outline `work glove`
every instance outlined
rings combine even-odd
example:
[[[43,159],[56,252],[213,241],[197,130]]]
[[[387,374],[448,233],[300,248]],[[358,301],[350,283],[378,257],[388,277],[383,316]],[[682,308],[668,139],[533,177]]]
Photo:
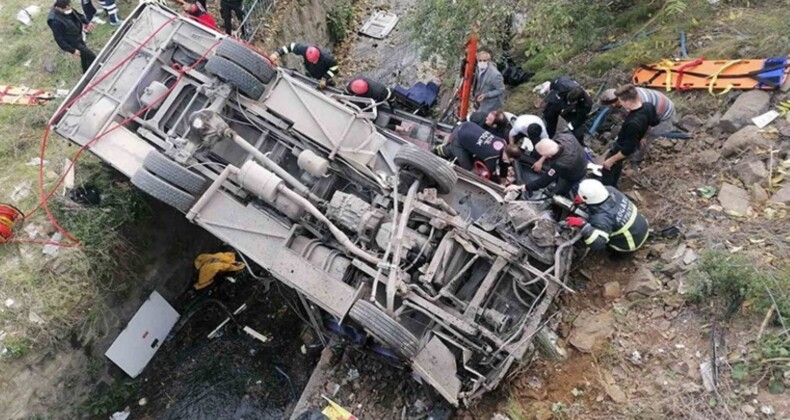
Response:
[[[570,216],[566,218],[566,222],[569,227],[576,227],[580,228],[584,226],[587,222],[582,218],[580,217]]]
[[[576,195],[573,200],[573,203],[577,205],[581,205],[584,204],[584,201],[582,197],[578,195]]]
[[[326,79],[323,78],[319,80],[319,88],[322,90],[326,89],[327,85],[327,83]]]

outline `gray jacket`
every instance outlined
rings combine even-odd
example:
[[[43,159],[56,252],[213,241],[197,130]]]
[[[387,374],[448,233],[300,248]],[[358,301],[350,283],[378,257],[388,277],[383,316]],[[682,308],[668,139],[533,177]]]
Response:
[[[474,91],[473,98],[482,95],[486,98],[478,104],[477,110],[487,113],[496,110],[501,110],[504,106],[504,96],[505,88],[502,76],[492,61],[488,66],[485,71],[476,74],[475,86]]]

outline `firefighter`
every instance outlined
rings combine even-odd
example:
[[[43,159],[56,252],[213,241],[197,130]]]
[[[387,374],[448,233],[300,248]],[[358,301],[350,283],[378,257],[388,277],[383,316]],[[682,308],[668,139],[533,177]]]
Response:
[[[567,122],[574,135],[581,144],[584,145],[584,125],[591,110],[593,105],[592,97],[582,88],[578,82],[568,76],[561,76],[551,82],[550,86],[550,90],[544,101],[543,117],[546,123],[547,132],[549,137],[553,138],[557,130],[558,120],[560,116]]]
[[[569,193],[572,187],[584,178],[587,164],[584,149],[578,142],[571,132],[566,131],[557,135],[554,140],[545,139],[538,142],[534,149],[541,155],[539,162],[541,166],[545,161],[549,162],[550,168],[535,181],[527,184],[517,185],[511,185],[506,188],[506,192],[515,191],[533,192],[548,187],[551,183],[555,184],[551,191],[552,194],[563,195]]]
[[[279,63],[279,58],[291,53],[301,56],[304,60],[303,62],[308,75],[314,79],[319,80],[319,87],[323,89],[329,86],[334,86],[333,78],[337,75],[339,68],[336,60],[330,52],[313,45],[302,43],[292,43],[283,46],[275,52],[270,55],[271,62]]]
[[[346,90],[346,94],[373,99],[378,104],[388,103],[394,100],[394,96],[392,90],[383,84],[363,76],[357,76],[347,83]]]
[[[434,148],[434,153],[448,159],[456,158],[456,164],[464,169],[473,171],[482,177],[498,182],[506,179],[510,161],[519,159],[521,152],[518,146],[508,144],[506,140],[496,137],[473,122],[467,121],[458,126],[451,135],[447,144],[439,145]]]
[[[647,219],[640,213],[635,205],[622,193],[613,187],[605,186],[598,180],[586,179],[580,183],[576,202],[585,204],[589,219],[573,216],[566,218],[567,226],[580,228],[586,245],[593,250],[598,250],[607,247],[616,253],[631,253],[639,249],[646,241],[649,235],[649,225]]]

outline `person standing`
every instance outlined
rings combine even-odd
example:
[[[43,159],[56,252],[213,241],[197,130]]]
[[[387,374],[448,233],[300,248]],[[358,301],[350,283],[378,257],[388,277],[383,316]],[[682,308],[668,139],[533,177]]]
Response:
[[[233,30],[232,21],[232,14],[235,13],[238,20],[242,36],[246,34],[244,26],[244,19],[243,0],[221,0],[220,5],[220,14],[223,20],[223,24],[226,34],[231,35]]]
[[[123,19],[121,19],[118,13],[118,8],[116,4],[116,0],[99,0],[100,3],[103,9],[107,14],[109,21],[110,26],[118,26],[123,23]]]
[[[486,113],[497,110],[501,110],[504,106],[504,97],[505,89],[503,77],[491,60],[491,55],[488,51],[482,50],[477,53],[477,65],[475,77],[475,86],[473,95],[477,110]]]
[[[634,85],[625,85],[618,88],[615,93],[621,106],[628,111],[615,143],[607,154],[603,164],[602,179],[602,184],[617,188],[625,160],[643,146],[642,142],[650,127],[658,125],[660,121],[655,108],[651,103],[643,103]]]
[[[275,52],[270,55],[270,60],[275,63],[279,63],[279,58],[291,53],[302,57],[305,69],[310,77],[319,81],[319,87],[323,89],[327,86],[334,86],[334,78],[337,74],[339,70],[338,63],[330,52],[313,45],[302,43],[291,43],[283,46]]]
[[[83,30],[84,26],[91,27],[90,23],[85,16],[74,10],[71,6],[71,0],[56,0],[47,18],[47,24],[51,28],[55,41],[60,49],[80,59],[82,70],[84,74],[96,58],[96,55],[89,49],[85,43]]]
[[[548,94],[544,101],[543,117],[549,137],[553,138],[557,130],[558,122],[560,115],[569,125],[569,127],[578,141],[584,146],[584,125],[591,110],[593,105],[592,97],[584,90],[578,82],[568,76],[561,76],[551,82]]]

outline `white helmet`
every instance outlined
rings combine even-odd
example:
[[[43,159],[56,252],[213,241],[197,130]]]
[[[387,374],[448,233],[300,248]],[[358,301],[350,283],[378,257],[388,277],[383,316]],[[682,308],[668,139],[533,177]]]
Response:
[[[535,150],[542,156],[551,157],[557,154],[560,148],[558,143],[550,139],[543,139],[538,142],[535,146]]]
[[[600,181],[593,179],[584,179],[579,185],[578,194],[586,204],[595,205],[604,202],[609,196],[609,192],[606,188]]]

